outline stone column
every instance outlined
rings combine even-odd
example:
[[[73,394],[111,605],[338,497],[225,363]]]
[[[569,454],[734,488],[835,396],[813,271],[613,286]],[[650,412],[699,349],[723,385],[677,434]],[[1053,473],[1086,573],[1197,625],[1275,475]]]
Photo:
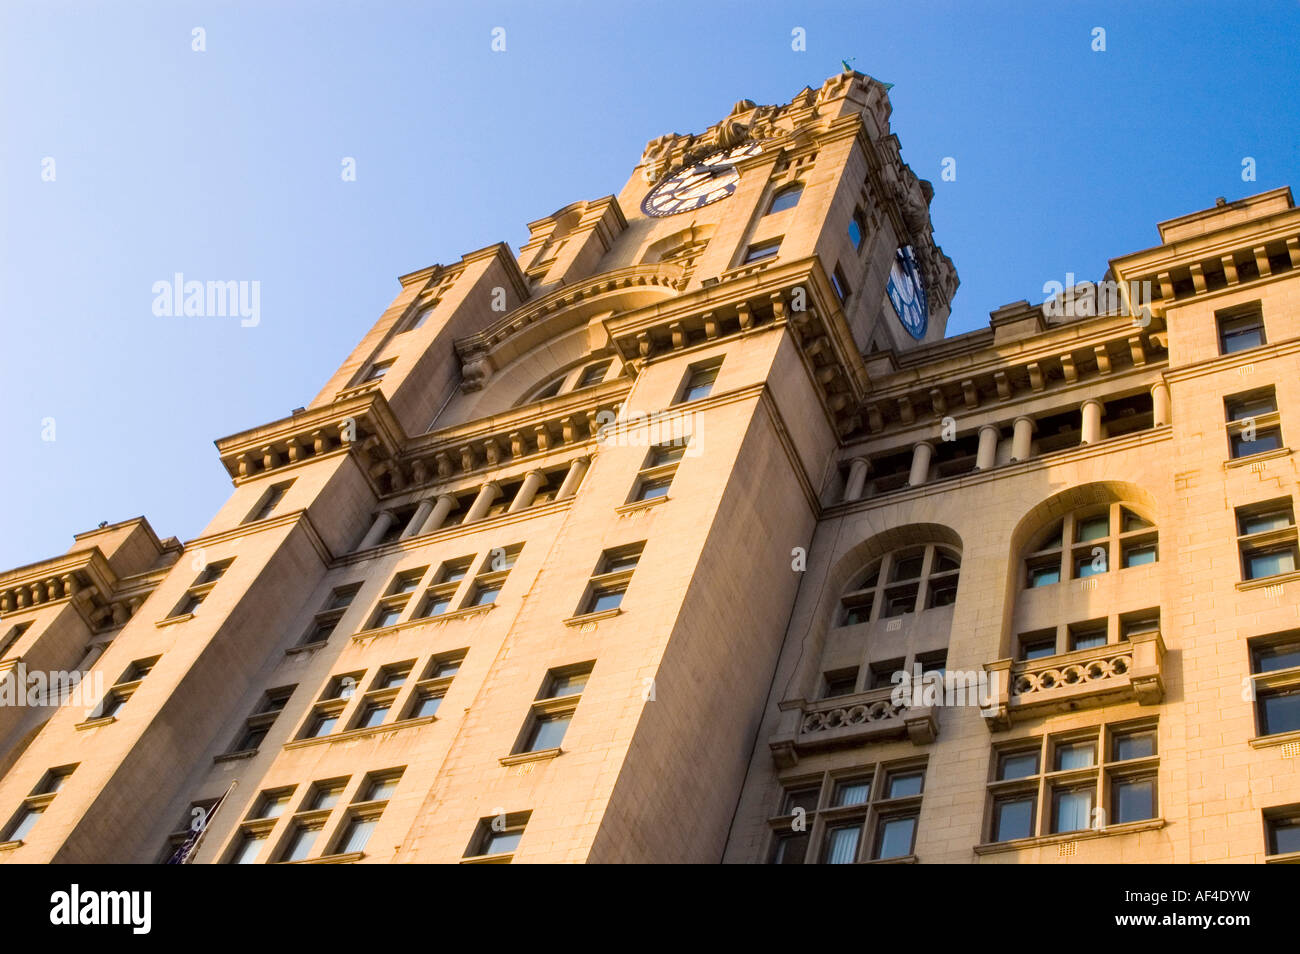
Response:
[[[450,494],[445,493],[438,496],[431,512],[420,529],[420,534],[430,533],[441,528],[448,516],[457,505],[457,498]]]
[[[574,495],[590,464],[590,457],[580,457],[574,459],[557,493],[557,500],[566,499]]]
[[[859,457],[851,460],[849,473],[842,500],[846,502],[857,500],[861,498],[870,469],[870,464],[868,460]]]
[[[1162,382],[1158,382],[1150,388],[1153,401],[1153,426],[1163,426],[1170,423],[1170,393],[1167,385]]]
[[[395,519],[394,513],[390,510],[383,510],[378,513],[374,522],[358,548],[364,550],[376,546],[381,539],[385,536]]]
[[[463,524],[470,524],[483,518],[489,508],[502,493],[500,485],[495,481],[488,481],[481,488],[464,519]]]
[[[423,527],[435,504],[431,498],[426,498],[420,501],[415,512],[401,534],[401,539],[417,536],[423,531]]]
[[[1082,429],[1081,444],[1092,444],[1101,440],[1101,424],[1103,407],[1100,401],[1094,398],[1089,398],[1082,403]]]
[[[545,481],[545,474],[540,470],[534,470],[527,473],[516,496],[507,509],[507,513],[514,513],[523,510],[532,505],[538,489]]]
[[[990,469],[995,465],[997,448],[1000,438],[1000,430],[996,425],[986,424],[979,429],[977,457],[975,469],[981,471]]]
[[[1031,453],[1031,444],[1035,426],[1033,419],[1022,415],[1016,419],[1013,426],[1013,435],[1011,461],[1027,460]]]
[[[909,478],[909,486],[918,486],[927,482],[929,477],[930,465],[934,449],[932,444],[927,441],[922,441],[913,446],[913,456]]]

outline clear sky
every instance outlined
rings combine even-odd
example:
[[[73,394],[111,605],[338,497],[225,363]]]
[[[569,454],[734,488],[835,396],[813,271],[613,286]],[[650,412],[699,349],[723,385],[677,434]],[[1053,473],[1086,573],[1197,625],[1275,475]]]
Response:
[[[222,3],[5,1],[0,6],[0,418],[5,436],[0,474],[0,569],[63,553],[77,532],[144,513],[161,536],[195,537],[231,490],[211,441],[304,406],[398,291],[396,276],[502,240],[518,249],[529,222],[574,200],[617,193],[648,140],[667,132],[701,132],[743,98],[779,104],[841,69],[840,60],[889,83],[904,160],[935,184],[934,233],[962,277],[949,333],[982,327],[991,309],[1021,298],[1040,301],[1045,281],[1102,277],[1107,259],[1157,243],[1156,221],[1282,185],[1300,185],[1300,3],[1054,2],[633,3],[629,0],[425,3],[260,0]],[[156,317],[153,284],[179,273],[197,280],[260,281],[260,324],[245,328],[237,318]],[[943,158],[956,158],[956,181],[940,180]],[[356,182],[342,180],[343,157],[356,159]],[[505,52],[492,51],[492,28],[505,28]],[[806,51],[792,50],[794,28],[806,30]],[[1254,159],[1256,181],[1241,178],[1245,158]],[[1093,50],[1095,27],[1105,29],[1105,51]],[[204,30],[205,51],[193,51],[195,27]]]

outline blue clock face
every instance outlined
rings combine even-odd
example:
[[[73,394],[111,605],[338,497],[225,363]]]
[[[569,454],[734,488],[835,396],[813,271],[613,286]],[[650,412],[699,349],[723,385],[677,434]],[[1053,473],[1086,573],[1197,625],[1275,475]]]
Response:
[[[911,246],[903,246],[897,250],[887,285],[887,293],[901,323],[913,338],[919,340],[923,338],[928,326],[928,306],[924,288]]]

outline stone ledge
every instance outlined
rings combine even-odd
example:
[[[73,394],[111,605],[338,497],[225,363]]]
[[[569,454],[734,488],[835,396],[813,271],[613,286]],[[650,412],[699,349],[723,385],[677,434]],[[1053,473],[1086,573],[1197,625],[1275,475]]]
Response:
[[[1024,850],[1075,841],[1092,840],[1107,836],[1129,834],[1144,831],[1162,829],[1168,823],[1162,818],[1151,819],[1109,826],[1102,829],[1086,829],[1074,832],[1053,834],[993,843],[976,845],[973,849],[977,855],[982,855]]]

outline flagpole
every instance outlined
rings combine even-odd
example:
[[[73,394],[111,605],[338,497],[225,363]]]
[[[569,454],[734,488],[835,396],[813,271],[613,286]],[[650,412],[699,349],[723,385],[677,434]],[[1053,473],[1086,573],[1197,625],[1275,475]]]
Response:
[[[209,826],[229,795],[239,783],[236,778],[207,815],[198,836],[183,860],[181,864],[189,864],[191,858],[196,854],[207,832]]]

